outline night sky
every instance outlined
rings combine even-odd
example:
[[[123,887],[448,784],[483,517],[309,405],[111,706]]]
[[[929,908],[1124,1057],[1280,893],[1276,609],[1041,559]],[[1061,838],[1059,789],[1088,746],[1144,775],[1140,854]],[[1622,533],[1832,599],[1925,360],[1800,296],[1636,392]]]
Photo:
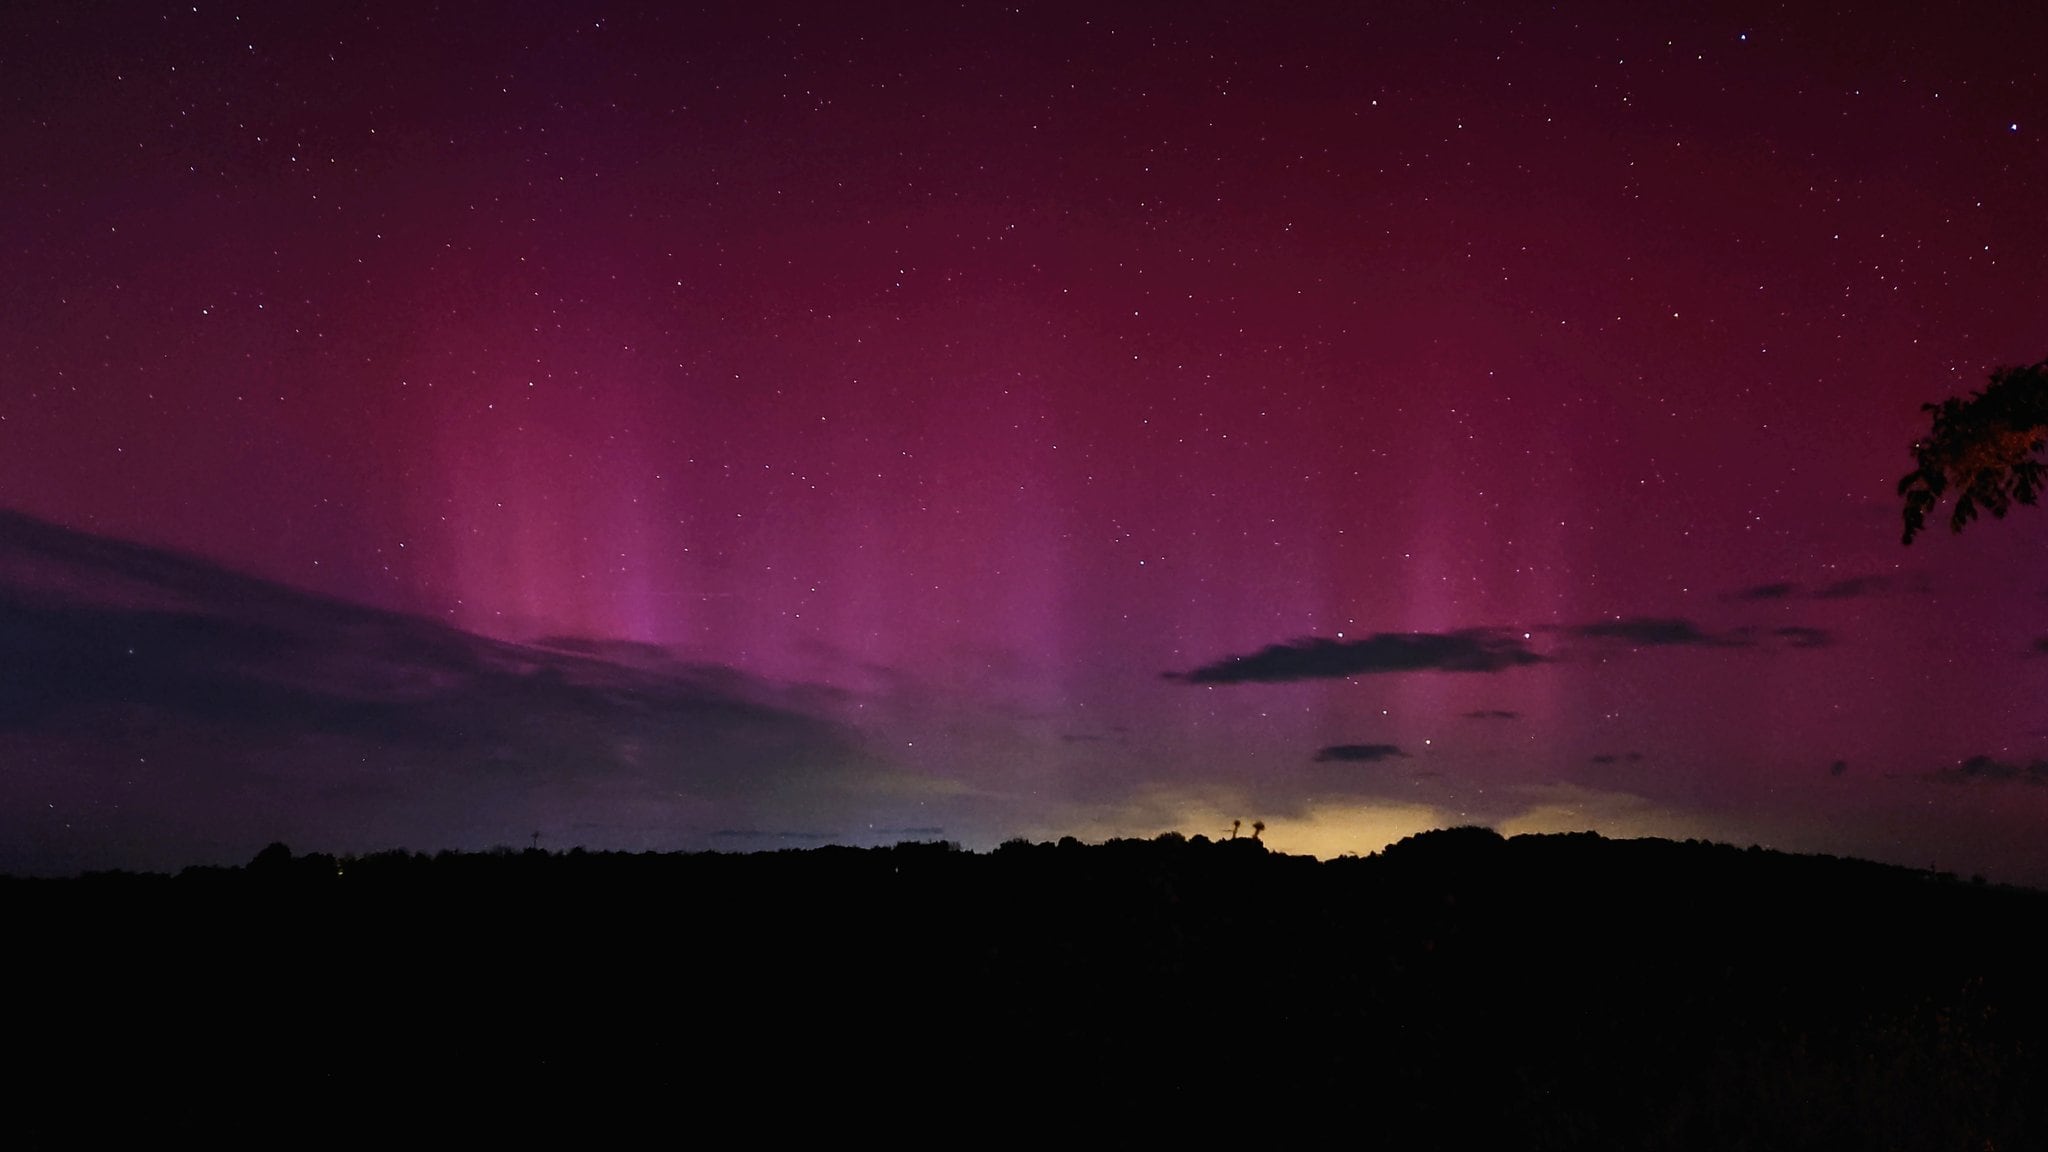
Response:
[[[1334,856],[1439,825],[1715,838],[2048,883],[2048,520],[2034,510],[1901,546],[1898,484],[1929,402],[2047,356],[2048,8],[1611,4],[1037,5],[78,4],[49,1],[0,12],[0,508],[0,581],[17,650],[0,703],[0,869],[237,862],[273,838],[327,851],[521,845],[689,849],[1206,832],[1261,818],[1274,848]]]

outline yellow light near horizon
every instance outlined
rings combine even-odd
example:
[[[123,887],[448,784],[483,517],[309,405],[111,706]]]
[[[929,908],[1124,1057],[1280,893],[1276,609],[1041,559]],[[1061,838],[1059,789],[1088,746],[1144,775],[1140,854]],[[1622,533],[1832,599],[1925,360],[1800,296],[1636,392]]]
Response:
[[[1149,838],[1168,831],[1219,839],[1229,838],[1233,819],[1242,821],[1237,836],[1251,838],[1253,820],[1262,818],[1267,826],[1260,838],[1272,851],[1330,859],[1348,854],[1367,855],[1418,832],[1465,823],[1454,814],[1426,805],[1359,800],[1312,804],[1302,814],[1262,813],[1255,804],[1237,799],[1208,796],[1154,795],[1139,810],[1088,820],[1073,834],[1085,841],[1096,842],[1119,837]]]
[[[1274,851],[1332,859],[1346,854],[1369,855],[1416,833],[1460,823],[1453,815],[1427,805],[1359,801],[1312,806],[1304,817],[1271,821],[1263,839]]]

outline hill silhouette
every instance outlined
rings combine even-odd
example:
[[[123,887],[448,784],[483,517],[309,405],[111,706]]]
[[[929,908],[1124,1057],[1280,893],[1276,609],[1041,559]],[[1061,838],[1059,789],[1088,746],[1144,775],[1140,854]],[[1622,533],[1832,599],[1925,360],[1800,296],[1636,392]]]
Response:
[[[408,1079],[576,1096],[634,1085],[686,1086],[693,1099],[917,1100],[1096,1110],[1164,1123],[1213,1106],[1370,1121],[1376,1137],[1462,1147],[1480,1139],[1520,1148],[2040,1147],[2047,1004],[2031,944],[2048,895],[1878,864],[1691,842],[1605,840],[1592,834],[1512,837],[1469,827],[1416,836],[1371,857],[1325,861],[1278,855],[1250,838],[1008,844],[981,855],[936,842],[747,855],[519,852],[297,856],[278,844],[242,868],[0,882],[11,920],[42,944],[22,979],[65,1010],[20,1042],[118,1081],[121,1068],[176,1069],[268,1049],[306,1053],[326,1090],[352,1099]],[[298,1076],[295,1061],[244,1075]]]

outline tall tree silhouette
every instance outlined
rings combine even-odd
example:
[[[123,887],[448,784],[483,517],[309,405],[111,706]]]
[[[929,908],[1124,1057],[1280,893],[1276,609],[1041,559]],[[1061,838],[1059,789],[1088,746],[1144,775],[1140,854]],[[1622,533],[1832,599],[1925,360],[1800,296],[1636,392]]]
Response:
[[[1930,432],[1912,444],[1916,467],[1899,481],[1899,492],[1903,499],[1904,543],[1909,545],[1925,525],[1927,516],[1952,488],[1956,502],[1949,519],[1952,532],[1959,532],[1984,509],[2002,519],[2014,502],[2034,506],[2044,483],[2044,465],[2039,455],[2048,442],[2048,360],[2033,365],[1998,368],[1984,390],[1921,406],[1932,415]]]

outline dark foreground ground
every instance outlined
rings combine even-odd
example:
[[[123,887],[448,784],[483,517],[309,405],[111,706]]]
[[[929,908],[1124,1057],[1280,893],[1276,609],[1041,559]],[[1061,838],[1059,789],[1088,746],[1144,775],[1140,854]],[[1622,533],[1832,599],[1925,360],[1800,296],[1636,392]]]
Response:
[[[1375,857],[1324,862],[1270,854],[1252,840],[1015,844],[981,855],[930,844],[742,856],[539,853],[293,857],[273,849],[244,869],[0,883],[14,993],[10,1049],[31,1068],[17,1102],[146,1093],[194,1116],[290,1098],[307,1108],[284,1134],[316,1130],[321,1109],[358,1118],[403,1099],[503,1118],[527,1108],[662,1109],[682,1133],[818,1125],[935,1134],[976,1144],[1031,1118],[1105,1112],[1124,1123],[1244,1133],[1335,1121],[1347,1144],[1517,1147],[2022,1149],[2048,1147],[2048,971],[2041,948],[2048,896],[1867,863],[1686,843],[1497,835],[1463,828],[1413,838]],[[977,1124],[929,1133],[931,1118],[963,1109]]]

